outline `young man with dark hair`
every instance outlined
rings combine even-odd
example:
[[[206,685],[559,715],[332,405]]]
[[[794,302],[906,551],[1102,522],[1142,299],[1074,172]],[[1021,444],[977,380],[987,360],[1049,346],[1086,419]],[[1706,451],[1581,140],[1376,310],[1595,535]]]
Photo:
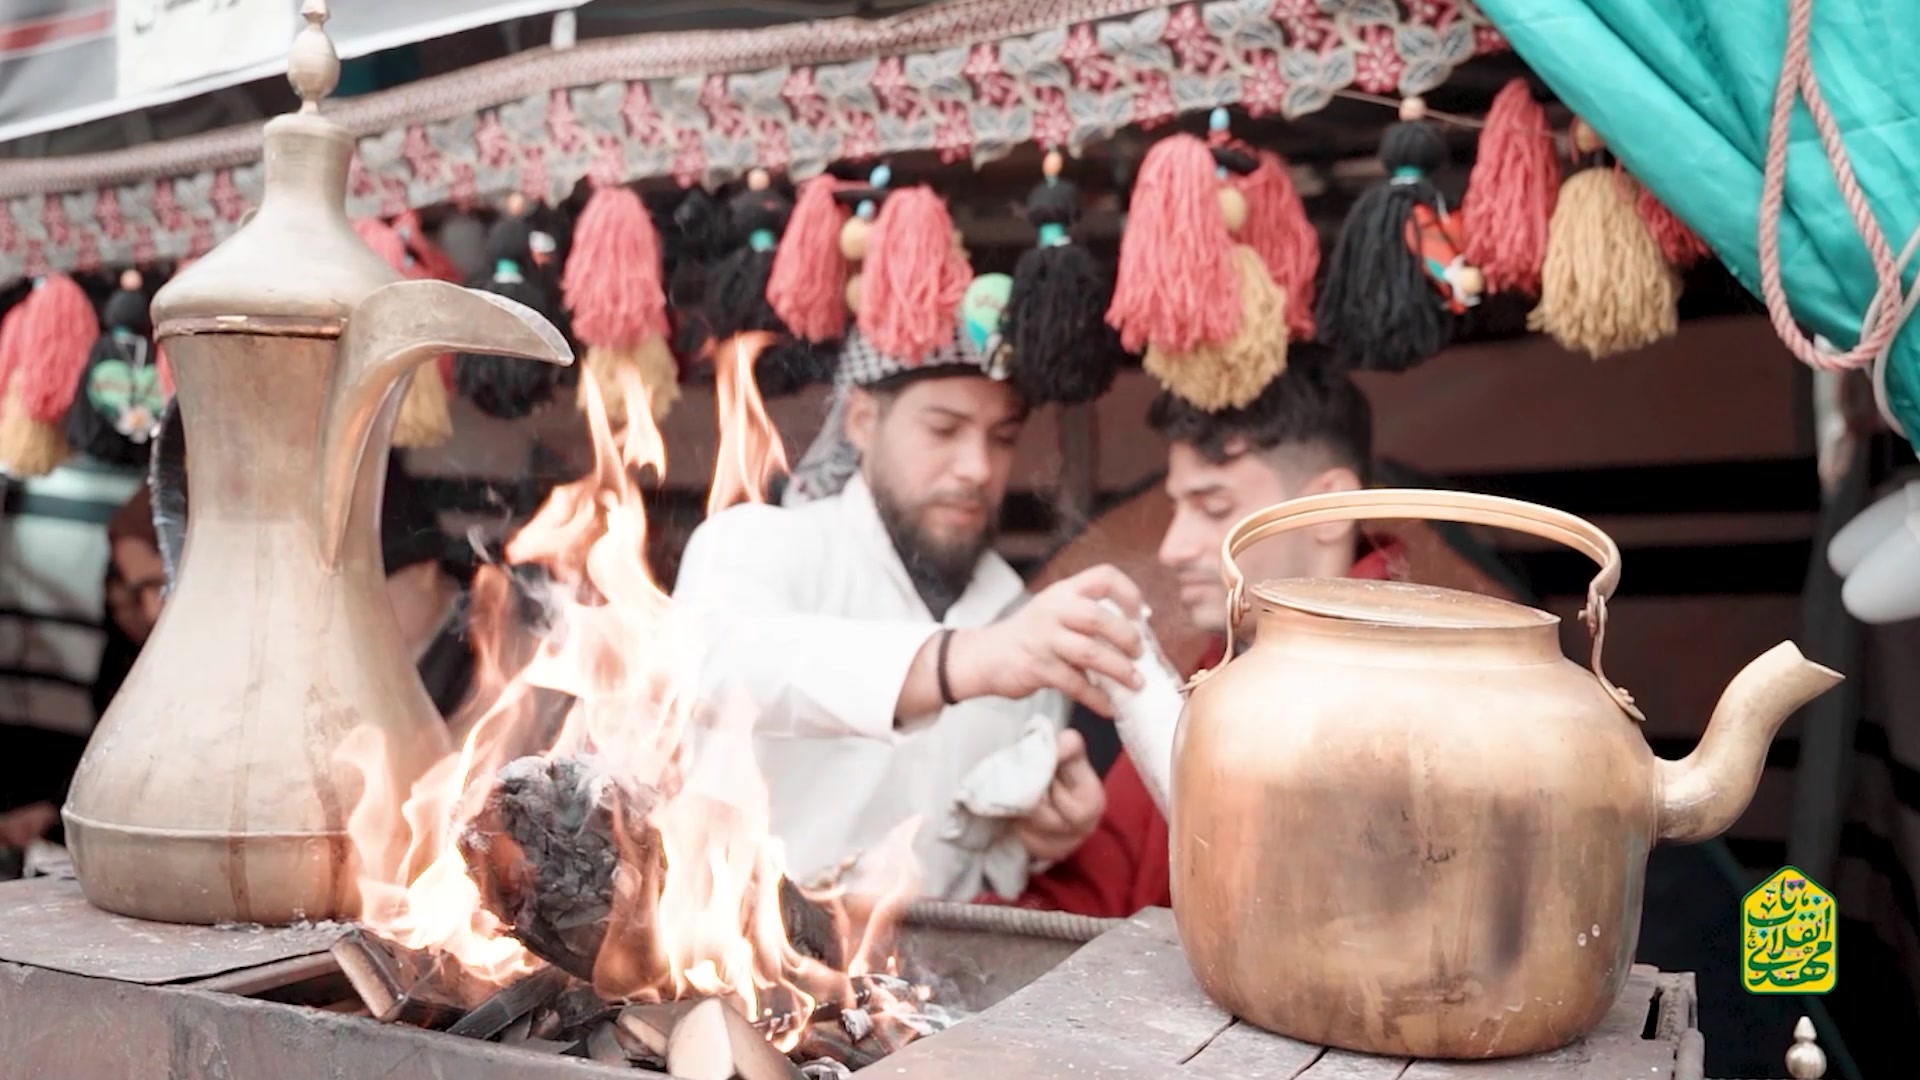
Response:
[[[1372,448],[1371,409],[1363,393],[1347,378],[1298,361],[1245,408],[1211,414],[1165,394],[1153,403],[1147,420],[1170,444],[1165,486],[1175,511],[1158,553],[1161,563],[1178,576],[1181,602],[1190,620],[1217,637],[1196,670],[1218,665],[1224,655],[1227,605],[1220,564],[1222,544],[1232,526],[1251,512],[1302,495],[1360,489],[1369,482]],[[1105,809],[1097,830],[1069,857],[1034,879],[1019,904],[1101,917],[1127,917],[1147,906],[1170,906],[1168,827],[1131,761],[1123,751],[1105,778]],[[1273,537],[1246,551],[1238,561],[1249,581],[1299,577],[1387,578],[1397,553],[1393,545],[1369,546],[1352,522],[1337,522]],[[1247,642],[1252,626],[1236,627],[1238,642]]]

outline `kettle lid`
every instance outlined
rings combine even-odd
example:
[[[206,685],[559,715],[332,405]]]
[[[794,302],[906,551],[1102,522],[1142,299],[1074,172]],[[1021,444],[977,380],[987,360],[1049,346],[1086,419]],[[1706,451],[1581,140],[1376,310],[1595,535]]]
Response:
[[[1561,621],[1551,613],[1505,599],[1456,589],[1398,581],[1343,578],[1291,578],[1263,581],[1250,587],[1253,594],[1268,605],[1306,614],[1363,624],[1404,628],[1483,630],[1552,627]]]

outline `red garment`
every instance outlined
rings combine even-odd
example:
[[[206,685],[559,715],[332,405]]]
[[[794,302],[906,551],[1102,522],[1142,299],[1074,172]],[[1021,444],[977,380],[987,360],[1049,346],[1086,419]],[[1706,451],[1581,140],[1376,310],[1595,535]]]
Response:
[[[1106,807],[1095,832],[1069,857],[1030,881],[1027,891],[1012,905],[1108,918],[1126,918],[1148,906],[1171,907],[1169,828],[1128,756],[1122,750],[1104,780]],[[1355,563],[1348,576],[1361,579],[1388,580],[1392,564],[1400,558],[1399,545],[1390,542],[1370,550]],[[1206,669],[1220,662],[1225,648],[1224,638],[1216,638],[1194,670]],[[1009,903],[990,894],[980,902]]]

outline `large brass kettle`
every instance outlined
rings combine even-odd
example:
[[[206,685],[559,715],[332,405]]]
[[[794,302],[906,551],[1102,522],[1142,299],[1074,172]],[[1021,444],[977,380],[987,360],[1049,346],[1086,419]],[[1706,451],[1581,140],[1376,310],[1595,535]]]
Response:
[[[1377,490],[1306,496],[1252,514],[1236,525],[1223,546],[1231,622],[1258,611],[1253,646],[1194,682],[1176,734],[1171,805],[1172,903],[1194,976],[1214,1000],[1252,1024],[1308,1042],[1379,1054],[1458,1059],[1506,1057],[1552,1050],[1582,1037],[1606,1015],[1629,974],[1639,931],[1646,859],[1654,843],[1701,841],[1727,829],[1751,802],[1772,736],[1789,714],[1842,679],[1784,642],[1753,661],[1728,685],[1696,750],[1680,762],[1656,759],[1639,729],[1640,712],[1600,667],[1607,603],[1620,577],[1620,552],[1607,534],[1576,516],[1514,500],[1445,491]],[[1593,636],[1589,668],[1562,655],[1557,616],[1524,605],[1471,593],[1399,582],[1293,579],[1246,585],[1233,559],[1251,545],[1289,530],[1343,520],[1412,518],[1506,526],[1574,547],[1600,564],[1582,616]]]

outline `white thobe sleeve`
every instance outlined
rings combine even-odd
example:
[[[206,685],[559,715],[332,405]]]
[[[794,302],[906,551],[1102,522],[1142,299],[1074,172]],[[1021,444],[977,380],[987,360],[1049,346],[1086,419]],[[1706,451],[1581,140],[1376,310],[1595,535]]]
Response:
[[[691,640],[685,641],[700,700],[717,701],[739,694],[757,711],[757,730],[764,735],[800,737],[860,736],[886,740],[896,737],[896,704],[915,655],[940,627],[931,621],[857,619],[809,613],[802,601],[824,566],[823,538],[810,528],[793,529],[793,516],[773,506],[736,506],[706,521],[694,531],[682,555],[672,599]],[[930,717],[901,719],[903,729],[931,721]]]

